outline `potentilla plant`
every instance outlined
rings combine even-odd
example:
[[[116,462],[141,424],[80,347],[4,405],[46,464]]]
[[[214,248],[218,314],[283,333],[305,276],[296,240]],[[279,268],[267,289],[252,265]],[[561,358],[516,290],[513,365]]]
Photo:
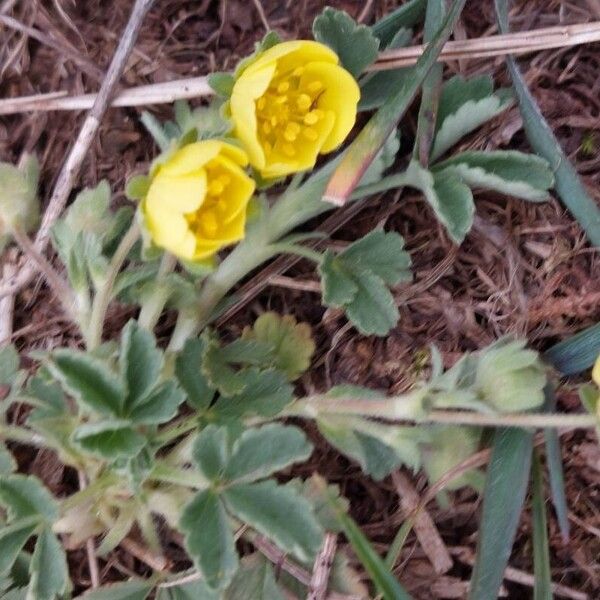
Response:
[[[480,447],[486,427],[502,415],[534,410],[543,404],[547,369],[523,341],[504,339],[465,357],[447,371],[433,347],[431,376],[400,397],[352,386],[339,386],[312,397],[296,398],[293,383],[309,368],[315,347],[309,326],[288,315],[265,312],[239,338],[225,342],[211,325],[235,301],[235,286],[269,259],[286,253],[312,260],[321,278],[323,305],[341,309],[360,334],[384,336],[397,325],[399,313],[392,289],[411,278],[411,260],[400,233],[377,228],[340,250],[317,251],[311,243],[323,236],[301,226],[344,201],[358,202],[374,194],[403,186],[417,188],[456,244],[462,241],[474,222],[473,188],[487,188],[529,201],[544,201],[554,180],[546,162],[536,156],[510,151],[448,153],[463,136],[507,108],[513,100],[506,90],[494,91],[490,77],[453,78],[443,84],[428,135],[418,135],[415,153],[406,165],[398,156],[400,134],[395,126],[447,38],[462,3],[457,1],[416,67],[384,75],[364,72],[380,50],[407,39],[401,17],[382,28],[359,26],[343,12],[326,9],[314,23],[315,40],[282,41],[271,32],[234,71],[210,77],[217,96],[210,106],[194,109],[177,102],[174,121],[162,124],[146,113],[142,119],[162,149],[146,174],[131,178],[126,191],[136,206],[111,212],[109,184],[82,191],[54,226],[52,240],[68,279],[41,258],[38,265],[81,333],[82,347],[30,352],[38,367],[27,377],[12,346],[0,352],[1,436],[9,445],[0,445],[0,586],[5,597],[50,600],[72,596],[66,551],[87,547],[89,561],[103,559],[120,544],[155,569],[148,577],[87,593],[86,599],[123,598],[284,598],[284,588],[305,595],[307,579],[277,578],[262,552],[296,562],[296,573],[310,573],[327,532],[349,531],[346,501],[320,477],[294,478],[290,467],[309,458],[314,448],[300,426],[305,419],[314,422],[325,439],[377,480],[403,465],[424,470],[432,483]],[[18,169],[4,164],[0,170],[1,236],[32,252],[26,233],[37,225],[36,163],[32,158]],[[79,490],[56,497],[34,476],[20,474],[10,450],[16,442],[53,450],[78,482]],[[369,592],[338,551],[329,586],[337,593],[366,598]],[[127,323],[117,340],[103,340],[108,304],[114,300],[140,307],[138,316]],[[159,346],[152,331],[165,310],[177,312],[177,322],[166,347]],[[361,110],[378,110],[354,143],[345,145]],[[484,474],[468,470],[448,488],[470,485],[480,490]],[[166,542],[183,547],[186,557],[169,563]],[[22,423],[9,423],[15,404],[30,406]],[[260,552],[240,557],[240,539]]]

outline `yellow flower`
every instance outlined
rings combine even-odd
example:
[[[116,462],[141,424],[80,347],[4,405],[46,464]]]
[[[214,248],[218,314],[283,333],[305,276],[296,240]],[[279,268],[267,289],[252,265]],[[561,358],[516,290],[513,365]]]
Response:
[[[208,258],[224,247],[244,238],[247,205],[255,189],[255,184],[242,169],[248,162],[245,152],[235,146],[216,140],[208,140],[187,145],[178,150],[155,168],[147,194],[141,205],[145,226],[154,243],[183,259],[197,261]]]
[[[291,41],[277,44],[261,54],[241,71],[234,84],[228,108],[234,127],[234,133],[246,149],[251,164],[266,178],[275,178],[312,168],[319,154],[333,151],[344,141],[355,123],[360,90],[354,78],[338,64],[339,60],[335,52],[320,43],[309,41]]]
[[[592,370],[592,379],[596,385],[600,388],[600,355],[599,355]]]

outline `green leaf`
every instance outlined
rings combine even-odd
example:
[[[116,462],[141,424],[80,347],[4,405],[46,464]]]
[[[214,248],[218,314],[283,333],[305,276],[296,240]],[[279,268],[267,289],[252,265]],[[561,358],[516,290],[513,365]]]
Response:
[[[352,264],[355,269],[371,271],[390,285],[394,285],[402,281],[408,281],[412,278],[409,270],[411,265],[410,257],[404,249],[404,239],[397,232],[386,232],[376,229],[350,245],[340,255],[346,264]]]
[[[549,199],[548,190],[552,187],[554,180],[552,172],[545,160],[535,155],[514,151],[474,151],[459,154],[435,166],[434,172],[449,172],[456,175],[472,188],[484,188],[531,201],[543,201]]]
[[[140,424],[159,424],[167,422],[174,418],[177,414],[179,406],[184,400],[185,396],[182,390],[178,388],[174,381],[168,380],[159,385],[129,410],[128,417],[133,423]]]
[[[304,562],[312,560],[322,544],[323,532],[313,513],[309,502],[288,486],[280,486],[271,480],[258,483],[238,484],[225,490],[223,495],[228,511],[260,533],[271,539],[283,550],[291,553]]]
[[[463,137],[494,117],[506,110],[513,102],[512,95],[505,90],[499,90],[494,93],[492,77],[488,75],[479,76],[467,79],[458,75],[453,77],[443,85],[440,100],[436,123],[436,130],[432,152],[432,160],[436,159],[443,154]]]
[[[5,446],[3,442],[0,442],[0,477],[7,475],[15,471],[17,467],[14,459],[11,453]]]
[[[310,367],[310,361],[315,349],[315,344],[313,340],[310,326],[305,323],[297,323],[296,319],[290,315],[282,316],[274,312],[267,312],[258,317],[251,328],[246,328],[243,333],[243,339],[257,340],[269,346],[272,350],[273,357],[272,366],[284,372],[290,381],[295,380]]]
[[[556,344],[542,354],[543,360],[551,365],[563,375],[572,375],[580,372],[592,367],[596,359],[600,354],[600,323],[597,323]]]
[[[475,563],[470,584],[469,600],[487,600],[497,597],[501,586],[515,537],[528,485],[534,433],[520,429],[499,429],[495,432],[490,463],[487,470]]]
[[[133,176],[126,182],[125,193],[128,199],[135,201],[142,200],[146,196],[150,186],[151,180],[147,175],[142,174]]]
[[[359,184],[360,187],[381,181],[384,176],[384,172],[393,165],[400,148],[400,133],[396,130],[391,133],[388,139],[375,158],[364,174]]]
[[[578,222],[587,235],[591,243],[596,247],[600,246],[600,209],[594,200],[587,192],[577,172],[562,149],[531,94],[515,60],[511,56],[507,56],[505,60],[515,89],[526,135],[534,150],[541,156],[546,159],[553,169],[556,181],[555,188],[562,201]],[[509,33],[508,12],[508,0],[495,0],[500,33]]]
[[[230,458],[225,469],[224,476],[227,480],[235,482],[249,482],[264,478],[294,463],[306,460],[312,452],[312,446],[308,441],[304,433],[296,427],[282,425],[274,423],[255,428],[245,430],[233,445]]]
[[[399,29],[412,27],[422,21],[425,15],[427,0],[409,0],[385,16],[374,24],[371,28],[372,33],[381,41],[382,47],[386,47],[390,42]]]
[[[0,504],[6,508],[11,519],[20,519],[28,517],[37,516],[50,522],[54,521],[58,516],[57,504],[52,496],[37,477],[14,474],[0,477]]]
[[[339,206],[347,200],[378,153],[408,108],[429,71],[435,63],[442,48],[446,42],[463,7],[465,0],[454,0],[441,29],[427,47],[403,85],[394,95],[390,96],[362,130],[348,148],[329,181],[323,199]]]
[[[138,454],[146,443],[146,439],[140,434],[133,430],[129,421],[109,420],[101,422],[81,425],[75,431],[73,439],[79,446],[87,451],[111,460],[115,460],[124,457],[132,457]]]
[[[397,322],[399,315],[393,296],[387,288],[386,283],[391,285],[410,278],[410,256],[403,250],[404,244],[402,237],[395,233],[386,233],[382,231],[374,231],[352,244],[335,257],[331,251],[326,251],[319,269],[322,279],[323,301],[326,305],[344,308],[349,318],[363,334],[385,335]]]
[[[356,78],[365,68],[377,59],[379,47],[379,41],[372,33],[369,27],[357,24],[345,11],[335,9],[327,6],[321,14],[316,17],[313,23],[313,33],[315,40],[329,46],[338,56],[343,67],[347,70]]]
[[[0,527],[0,574],[5,574],[11,569],[23,547],[27,541],[34,533],[38,527],[40,522],[37,517],[28,517],[18,520],[6,526]]]
[[[442,172],[434,173],[422,168],[417,161],[413,160],[410,164],[407,173],[413,185],[422,191],[437,217],[446,228],[452,240],[460,245],[471,228],[474,217],[475,207],[471,190],[456,176],[451,173]]]
[[[215,480],[219,478],[224,470],[227,463],[229,454],[227,429],[224,427],[218,427],[215,425],[209,425],[201,431],[195,440],[192,453],[194,461],[204,476],[210,480]]]
[[[500,412],[514,412],[527,410],[542,405],[544,401],[544,389],[547,379],[545,370],[536,351],[525,349],[526,341],[504,338],[493,344],[480,353],[477,367],[476,384],[478,395]]]
[[[89,591],[78,597],[78,600],[145,600],[153,589],[156,582],[152,579],[133,579],[126,582],[103,586],[97,589]]]
[[[28,597],[37,600],[52,600],[62,596],[69,584],[68,568],[65,554],[60,542],[54,533],[47,527],[42,530],[38,537],[30,565],[30,582],[28,588]]]
[[[30,423],[36,420],[43,418],[61,417],[67,414],[68,410],[65,396],[59,384],[54,381],[49,381],[40,375],[39,370],[36,375],[29,379],[27,386],[27,394],[36,399],[38,405],[33,410],[28,417],[27,422]]]
[[[534,457],[532,467],[533,493],[532,502],[534,575],[535,579],[534,586],[534,600],[552,600],[553,596],[552,587],[549,545],[543,481],[543,471],[538,454],[534,450]]]
[[[230,397],[221,397],[211,410],[218,419],[223,420],[239,419],[250,416],[267,417],[274,417],[293,400],[293,391],[283,373],[273,370],[269,370],[260,372],[254,369],[250,369],[245,372],[245,380],[246,384],[244,390],[240,393]]]
[[[185,536],[186,549],[194,561],[195,566],[203,576],[204,581],[212,588],[223,588],[230,582],[238,566],[238,558],[233,537],[225,511],[215,491],[211,490],[205,490],[198,493],[185,508],[180,519],[180,527]]]
[[[207,79],[210,86],[218,95],[227,98],[231,95],[235,81],[235,79],[231,73],[223,72],[214,72],[216,73],[209,74]]]
[[[277,585],[271,564],[260,553],[255,553],[242,558],[240,566],[233,579],[230,585],[224,593],[223,600],[285,600],[284,596]]]
[[[154,115],[147,111],[143,111],[140,118],[141,122],[162,152],[167,152],[171,147],[171,141],[172,137],[167,133],[166,129]]]
[[[124,413],[128,414],[136,409],[137,405],[142,402],[155,385],[160,375],[163,364],[163,354],[156,346],[156,342],[152,333],[141,327],[135,320],[130,320],[126,325],[122,333],[119,360],[119,364],[127,393],[124,409]]]
[[[67,349],[61,349],[53,352],[51,360],[47,366],[50,371],[61,383],[66,391],[72,395],[84,407],[103,415],[112,416],[119,416],[123,406],[125,395],[122,385],[115,373],[109,369],[105,363],[88,354]]]
[[[246,378],[247,371],[234,369],[231,365],[217,341],[210,339],[205,346],[202,363],[202,373],[207,379],[210,385],[220,391],[222,395],[227,396],[238,394],[243,391],[247,384]]]
[[[392,573],[386,566],[381,557],[377,554],[353,519],[347,514],[344,507],[336,497],[329,496],[330,503],[336,514],[346,537],[363,566],[370,576],[378,592],[386,600],[410,600],[410,597],[395,579]]]
[[[0,386],[11,386],[13,383],[18,372],[20,363],[19,355],[13,344],[9,344],[0,348]]]
[[[180,384],[186,392],[188,403],[195,409],[199,411],[205,411],[210,405],[214,396],[214,389],[209,385],[207,377],[201,372],[201,366],[206,342],[201,338],[195,338],[187,341],[183,349],[177,356],[175,366],[175,373]]]

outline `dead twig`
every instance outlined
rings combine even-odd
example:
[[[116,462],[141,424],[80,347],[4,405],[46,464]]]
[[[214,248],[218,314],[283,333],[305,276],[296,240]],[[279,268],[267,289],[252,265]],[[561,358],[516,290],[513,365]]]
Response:
[[[100,580],[98,560],[96,554],[95,544],[93,538],[89,538],[86,542],[86,550],[90,574],[90,577],[92,588],[98,588],[100,585]],[[79,490],[84,490],[87,486],[87,481],[85,473],[82,471],[78,471]]]
[[[98,130],[102,118],[108,106],[115,87],[123,71],[138,34],[143,18],[154,0],[136,0],[134,7],[124,32],[92,108],[87,116],[59,175],[47,208],[45,212],[35,240],[35,248],[40,255],[45,249],[49,240],[51,227],[62,212],[77,179],[87,152]],[[13,278],[2,282],[0,286],[0,297],[16,293],[31,281],[36,271],[26,263]]]
[[[330,575],[337,546],[337,536],[333,533],[327,533],[325,537],[323,545],[316,559],[309,587],[309,593],[306,600],[325,600]]]

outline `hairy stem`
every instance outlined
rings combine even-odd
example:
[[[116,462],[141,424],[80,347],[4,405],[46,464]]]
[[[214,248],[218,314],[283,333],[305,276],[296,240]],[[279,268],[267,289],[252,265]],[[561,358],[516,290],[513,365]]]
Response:
[[[170,292],[166,287],[161,286],[160,283],[163,277],[175,269],[177,259],[171,254],[166,251],[163,255],[156,278],[158,284],[149,298],[142,303],[140,312],[138,318],[138,323],[143,327],[149,330],[153,330],[169,298]]]

